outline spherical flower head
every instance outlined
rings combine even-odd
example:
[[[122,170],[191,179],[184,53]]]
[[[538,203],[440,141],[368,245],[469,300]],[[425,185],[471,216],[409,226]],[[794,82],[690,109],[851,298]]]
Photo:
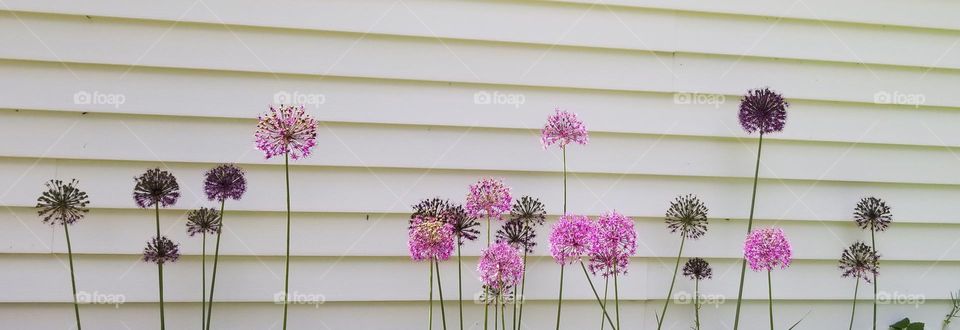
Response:
[[[856,242],[843,251],[842,255],[839,261],[839,267],[843,273],[842,277],[852,277],[865,280],[867,283],[871,283],[872,277],[878,274],[879,262],[879,254],[872,248],[862,242]]]
[[[411,227],[417,217],[429,220],[445,220],[444,217],[452,205],[449,201],[438,197],[427,199],[425,199],[412,206],[413,211],[410,218]]]
[[[549,239],[551,255],[558,264],[571,264],[590,252],[591,244],[590,239],[596,229],[596,225],[585,216],[567,214],[560,217],[559,221],[554,225]]]
[[[204,186],[204,190],[209,200],[224,201],[229,198],[239,200],[245,192],[247,183],[244,171],[240,168],[233,164],[222,164],[205,172]]]
[[[542,225],[545,223],[546,215],[545,207],[538,199],[528,196],[524,196],[515,201],[510,211],[510,220],[523,222],[527,224],[531,227]]]
[[[759,131],[764,134],[782,131],[785,125],[786,115],[786,110],[790,104],[778,93],[767,88],[750,90],[741,100],[739,114],[739,120],[742,127],[747,133],[751,133]]]
[[[146,208],[158,204],[164,207],[175,204],[180,196],[179,185],[174,175],[169,172],[157,168],[150,169],[140,176],[135,178],[135,185],[133,195],[135,201],[138,206],[142,208]]]
[[[437,219],[431,219],[416,217],[412,226],[408,231],[409,237],[408,246],[411,256],[414,261],[432,260],[447,260],[453,252],[454,246],[454,240],[453,227],[450,223]]]
[[[477,268],[477,270],[484,285],[495,290],[502,290],[509,287],[516,286],[519,282],[523,273],[524,265],[521,257],[518,251],[506,243],[501,242],[492,245],[482,252]]]
[[[78,181],[74,179],[67,184],[60,180],[51,180],[45,184],[47,188],[38,199],[38,203],[36,207],[43,222],[51,225],[58,224],[65,225],[72,224],[81,219],[90,210],[86,207],[89,203],[88,195],[77,187]]]
[[[466,209],[469,215],[476,218],[488,217],[500,219],[501,215],[509,211],[511,206],[512,199],[510,193],[510,188],[505,185],[501,179],[484,178],[469,187],[469,192],[466,197]]]
[[[670,205],[666,213],[665,220],[668,229],[673,233],[680,232],[682,236],[693,239],[701,237],[707,231],[708,217],[707,219],[708,208],[694,195],[691,194],[677,197]]]
[[[535,239],[536,235],[535,229],[527,223],[519,220],[509,220],[502,228],[497,230],[496,237],[496,241],[506,243],[518,250],[525,251],[528,253],[532,253],[536,243]]]
[[[858,225],[862,229],[868,229],[877,232],[884,231],[889,225],[892,219],[891,208],[881,199],[874,197],[868,197],[862,199],[855,208],[854,214],[854,218]]]
[[[771,270],[778,267],[784,269],[789,266],[792,259],[792,251],[791,246],[782,229],[781,228],[762,228],[753,230],[748,236],[745,242],[744,249],[744,255],[753,271]]]
[[[683,275],[693,280],[700,280],[712,278],[712,269],[707,261],[703,259],[699,258],[690,258],[685,264],[683,268]]]
[[[589,139],[587,130],[585,126],[575,113],[561,110],[558,107],[553,115],[549,116],[545,125],[541,133],[541,142],[544,149],[554,144],[558,144],[562,148],[571,143],[577,143],[582,145],[586,145]]]
[[[471,217],[461,205],[452,205],[444,213],[443,218],[452,225],[453,231],[459,245],[463,245],[464,241],[472,241],[477,239],[480,232],[478,228],[480,224],[474,217]]]
[[[187,233],[191,236],[198,234],[215,234],[220,232],[221,226],[221,217],[217,209],[204,207],[199,209],[190,211],[187,217]]]
[[[635,230],[633,220],[615,211],[601,215],[596,223],[596,228],[590,238],[590,269],[593,274],[599,274],[605,277],[615,274],[626,274],[629,264],[629,258],[636,253],[637,241],[636,243],[637,234]]]
[[[271,106],[267,113],[258,117],[259,121],[255,135],[257,148],[264,152],[267,159],[280,155],[288,154],[294,160],[309,156],[312,148],[316,145],[317,129],[317,121],[307,114],[303,106]]]
[[[146,262],[152,262],[158,264],[168,263],[177,261],[180,256],[179,249],[179,245],[164,236],[159,237],[155,237],[148,241],[148,244],[144,251],[142,260]]]

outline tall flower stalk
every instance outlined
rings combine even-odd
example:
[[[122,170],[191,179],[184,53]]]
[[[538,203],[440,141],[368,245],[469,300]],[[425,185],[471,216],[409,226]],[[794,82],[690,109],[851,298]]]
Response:
[[[187,218],[187,232],[190,237],[201,234],[202,244],[201,263],[202,267],[201,276],[202,289],[201,296],[201,328],[206,325],[206,270],[207,266],[206,261],[206,243],[208,234],[218,234],[221,229],[221,216],[214,208],[200,208],[189,212]]]
[[[874,197],[868,197],[862,199],[855,208],[854,213],[854,219],[860,228],[869,230],[871,235],[871,247],[874,252],[877,252],[875,234],[886,230],[892,220],[891,208],[881,199]],[[873,329],[876,330],[877,316],[877,294],[878,290],[877,277],[877,273],[872,273],[873,281],[874,294],[873,303]],[[878,258],[877,263],[880,263]]]
[[[749,134],[759,132],[758,146],[753,184],[753,190],[747,228],[747,233],[751,233],[757,193],[758,178],[762,147],[763,135],[782,131],[785,125],[786,117],[786,110],[790,105],[780,94],[767,88],[759,89],[749,90],[746,95],[742,97],[739,109],[738,118],[742,128]],[[738,330],[742,300],[744,280],[747,260],[742,260],[734,326],[734,330]]]
[[[205,318],[205,329],[209,330],[212,323],[212,314],[217,271],[218,267],[220,241],[222,233],[223,219],[225,211],[225,200],[230,199],[239,200],[246,190],[247,183],[244,172],[242,169],[232,164],[222,164],[207,171],[205,175],[204,184],[204,190],[208,199],[212,201],[219,201],[220,205],[219,218],[218,223],[220,227],[216,232],[216,238],[212,273],[210,283],[209,303],[207,307]]]
[[[790,265],[792,258],[792,249],[790,244],[782,229],[773,227],[756,229],[749,234],[744,244],[744,257],[748,262],[753,271],[767,271],[770,330],[774,330],[773,305],[771,271],[775,268],[785,269]]]
[[[179,254],[178,245],[161,234],[159,220],[159,208],[174,205],[180,196],[179,187],[176,179],[171,173],[156,168],[147,170],[144,174],[135,178],[135,185],[133,195],[134,200],[139,207],[146,208],[153,206],[155,210],[156,226],[156,236],[150,241],[145,249],[143,260],[156,263],[158,267],[158,286],[160,309],[160,319],[161,329],[165,329],[163,277],[163,264],[178,260]]]
[[[77,330],[82,330],[77,295],[76,281],[69,230],[69,226],[81,219],[90,211],[87,207],[89,203],[88,195],[77,187],[78,183],[75,179],[67,183],[60,180],[51,180],[46,183],[46,189],[37,200],[37,211],[43,222],[52,225],[63,225],[68,253],[76,326]]]
[[[850,319],[849,330],[853,329],[854,320],[858,288],[861,279],[867,283],[871,283],[871,279],[878,273],[878,266],[879,254],[872,248],[859,241],[844,250],[839,261],[839,267],[842,272],[842,277],[853,277],[856,281]]]
[[[446,329],[445,313],[442,306],[442,286],[439,280],[439,269],[438,262],[450,258],[455,244],[454,239],[454,229],[452,224],[437,218],[414,216],[408,231],[408,246],[411,257],[414,261],[428,261],[428,269],[430,282],[428,319],[429,329],[433,328],[433,278],[435,273],[438,277],[437,281],[440,288],[441,311],[443,318],[443,328]]]
[[[495,293],[495,311],[499,311],[501,324],[504,330],[506,330],[505,314],[503,308],[504,295],[509,292],[511,288],[516,286],[519,282],[521,278],[524,266],[518,250],[506,242],[498,242],[483,250],[477,268],[481,280],[485,287],[491,292]],[[494,320],[495,328],[497,321],[495,316]]]
[[[289,162],[291,158],[295,160],[309,156],[312,148],[316,145],[317,127],[317,121],[307,114],[303,106],[271,106],[266,114],[259,116],[259,120],[255,134],[257,148],[264,152],[266,158],[269,159],[275,156],[284,155],[286,199],[286,243],[283,313],[283,329],[286,330],[289,298],[290,248],[291,219]]]
[[[661,329],[665,319],[666,312],[670,302],[678,271],[685,241],[688,238],[696,240],[706,233],[708,221],[707,215],[708,209],[694,194],[677,197],[670,205],[665,216],[665,221],[669,230],[673,233],[679,232],[681,237],[681,241],[670,286],[667,294],[662,312],[657,319],[658,323],[658,329]]]
[[[685,264],[683,268],[683,275],[695,281],[694,301],[695,313],[695,330],[700,330],[700,316],[699,312],[701,307],[699,291],[699,284],[701,280],[712,278],[712,270],[708,262],[700,258],[690,258]]]
[[[506,186],[501,179],[484,178],[469,187],[469,192],[466,197],[466,202],[465,206],[469,215],[476,218],[485,218],[487,226],[486,244],[489,249],[491,243],[491,235],[492,229],[491,218],[502,219],[502,215],[510,210],[512,199],[510,192],[510,187]],[[491,294],[490,290],[485,288],[484,328],[487,329],[488,325],[489,305],[489,300],[487,296]]]
[[[528,253],[532,253],[536,244],[536,228],[545,224],[546,212],[544,206],[538,199],[528,196],[524,196],[515,201],[511,209],[509,220],[497,234],[498,241],[503,241],[523,252],[523,261],[524,269],[521,275],[519,295],[516,291],[517,287],[513,287],[514,292],[513,307],[513,327],[519,330],[522,323],[523,307],[525,300],[524,293],[525,289],[526,267]]]
[[[636,240],[637,234],[635,230],[633,220],[615,211],[600,215],[596,225],[597,229],[591,234],[590,267],[591,273],[600,275],[607,279],[613,276],[614,290],[614,299],[616,315],[616,329],[620,328],[618,277],[626,273],[629,266],[630,259],[636,252],[637,245]],[[602,310],[606,311],[606,287],[604,300],[601,304]]]
[[[589,136],[586,127],[576,114],[556,108],[554,113],[548,117],[545,125],[541,131],[541,143],[544,149],[546,149],[555,144],[559,146],[562,154],[563,194],[563,205],[562,212],[565,217],[567,214],[567,177],[566,154],[566,146],[571,143],[577,143],[585,146],[589,140]],[[561,263],[560,284],[557,311],[556,329],[559,330],[561,317],[563,280],[565,263]]]
[[[462,284],[462,269],[461,248],[466,241],[473,241],[477,239],[479,223],[474,217],[469,216],[465,209],[460,205],[456,205],[450,204],[444,215],[444,219],[453,226],[453,231],[457,241],[456,249],[457,257],[458,279],[458,293],[459,321],[460,329],[463,330],[463,307]]]
[[[586,256],[592,251],[592,239],[596,237],[597,225],[585,216],[568,214],[560,217],[559,221],[554,225],[549,240],[551,254],[556,262],[561,266],[559,295],[558,299],[562,301],[564,270],[567,264],[579,263],[587,280],[604,315],[612,328],[616,329],[614,322],[607,312],[606,308],[598,294],[582,258]],[[558,319],[561,317],[558,312]]]

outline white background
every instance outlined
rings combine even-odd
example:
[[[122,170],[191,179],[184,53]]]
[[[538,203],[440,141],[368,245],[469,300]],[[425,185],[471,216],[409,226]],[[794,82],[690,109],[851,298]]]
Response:
[[[157,329],[156,266],[137,261],[153,231],[152,212],[136,208],[131,197],[133,177],[152,167],[168,168],[178,176],[184,193],[177,205],[161,212],[163,230],[182,245],[183,259],[166,268],[167,326],[171,329],[197,329],[200,322],[200,239],[185,236],[185,210],[214,204],[202,198],[202,172],[222,162],[237,162],[248,171],[249,190],[241,202],[228,201],[214,324],[217,329],[277,329],[282,308],[271,301],[283,285],[283,160],[265,160],[252,144],[256,119],[279,92],[301,97],[310,113],[323,121],[314,155],[292,167],[294,216],[291,291],[325,297],[324,305],[297,305],[290,310],[291,329],[426,329],[427,265],[410,262],[406,252],[406,221],[411,203],[436,195],[461,202],[469,184],[484,176],[503,177],[517,195],[536,195],[546,203],[553,222],[561,207],[560,153],[541,149],[537,135],[554,106],[578,112],[591,131],[590,145],[569,149],[570,211],[593,216],[614,208],[636,219],[641,245],[620,288],[623,328],[651,328],[665,296],[679,242],[661,220],[671,198],[694,192],[710,206],[711,226],[704,239],[686,244],[684,255],[704,257],[714,265],[714,278],[701,284],[704,293],[727,299],[702,309],[704,329],[727,329],[732,325],[742,240],[749,208],[756,140],[741,131],[736,119],[738,97],[750,88],[771,86],[792,102],[785,131],[765,139],[756,226],[782,226],[793,242],[795,261],[789,269],[772,274],[777,326],[783,329],[806,315],[798,329],[838,329],[847,325],[855,281],[841,278],[836,261],[845,245],[870,237],[851,222],[853,207],[860,198],[875,194],[893,205],[894,224],[877,238],[882,258],[880,290],[898,302],[879,306],[881,328],[905,316],[939,327],[960,270],[957,201],[960,197],[957,71],[960,67],[958,3],[928,0],[835,3],[827,0],[729,1],[476,1],[295,1],[176,0],[160,2],[3,0],[0,16],[0,205],[0,327],[10,329],[70,329],[73,319],[63,229],[43,225],[32,207],[46,180],[78,178],[92,199],[90,216],[71,228],[79,291],[123,299],[123,305],[82,305],[83,324],[92,329]],[[553,328],[559,267],[546,257],[546,229],[529,268],[527,328]],[[600,315],[581,271],[567,271],[563,324],[566,329],[599,328]],[[744,329],[767,327],[765,275],[748,273]],[[479,290],[474,269],[480,244],[470,244],[464,264],[465,300]],[[673,305],[667,315],[667,329],[688,329],[692,321],[691,305]],[[861,285],[856,328],[868,328],[872,286]],[[442,264],[445,298],[455,299],[456,263]],[[477,330],[482,308],[467,301],[466,324]],[[690,294],[693,283],[679,278],[675,292]],[[455,301],[446,310],[450,327],[457,323]]]

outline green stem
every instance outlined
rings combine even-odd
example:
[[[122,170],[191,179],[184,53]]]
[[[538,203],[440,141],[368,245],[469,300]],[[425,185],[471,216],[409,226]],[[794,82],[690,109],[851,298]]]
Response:
[[[205,330],[209,330],[211,326],[213,302],[214,300],[214,290],[218,266],[220,239],[224,224],[224,213],[225,199],[221,200],[220,217],[220,230],[218,231],[215,246],[215,252],[212,271],[209,298],[209,303],[207,307],[206,324]]]
[[[750,211],[748,221],[747,234],[749,234],[752,229],[752,225],[754,214],[756,198],[757,194],[758,178],[761,155],[763,136],[763,130],[761,126],[758,144],[758,150],[756,160],[753,188]],[[734,326],[734,330],[737,330],[739,325],[739,319],[742,301],[744,281],[746,265],[746,259],[741,259],[741,269],[735,318]]]
[[[615,330],[617,329],[613,321],[607,312],[605,307],[601,300],[597,291],[591,279],[584,263],[580,261],[581,266],[591,288],[596,300],[600,306],[603,312],[603,314],[613,329]]]
[[[774,328],[773,309],[772,286],[771,276],[771,272],[768,268],[768,293],[769,311],[770,325],[770,329],[773,330]]]
[[[873,329],[876,330],[877,328],[877,294],[878,290],[877,275],[875,272],[873,275],[873,289],[874,293],[873,304]],[[876,254],[875,231],[871,222],[871,247]]]
[[[205,324],[206,310],[206,264],[205,260],[206,254],[206,232],[203,232],[202,235],[202,265],[202,290],[201,299],[202,303],[201,308],[201,330]]]
[[[284,293],[283,325],[283,330],[286,330],[287,326],[288,305],[289,297],[289,280],[290,258],[291,213],[290,202],[290,190],[289,167],[289,154],[288,151],[285,155],[285,166],[286,200],[286,218],[287,222],[286,231],[286,243],[285,266]]]
[[[494,330],[498,330],[499,323],[497,322],[499,314],[500,300],[499,292],[495,298],[494,307]]]
[[[566,151],[565,146],[561,147],[562,151],[563,165],[563,214],[566,215],[567,209],[567,186],[566,155]]]
[[[604,296],[603,301],[601,305],[605,307],[607,303],[608,299],[609,279],[609,277],[605,277],[605,281]],[[605,319],[602,313],[601,315],[601,325],[600,330],[603,330],[605,326]]]
[[[501,325],[501,329],[506,330],[505,315],[505,307],[506,303],[503,299],[503,291],[506,289],[501,285],[500,309]]]
[[[614,269],[614,295],[615,299],[616,319],[616,325],[617,329],[621,329],[620,328],[619,305],[618,274],[616,266],[617,266],[615,262],[613,269]]]
[[[439,262],[437,259],[434,263],[436,271],[437,279],[437,284],[439,295],[439,302],[441,310],[441,316],[442,320],[443,328],[445,330],[447,329],[446,325],[445,312],[444,302],[442,290],[442,283],[439,266]]]
[[[556,329],[559,330],[560,328],[560,322],[562,302],[563,290],[563,286],[564,272],[565,264],[561,264],[560,280],[558,300],[557,316],[556,321]]]
[[[488,287],[484,287],[484,298],[485,302],[484,307],[484,330],[488,329],[489,304],[489,299],[490,291]],[[489,249],[490,245],[491,227],[491,223],[489,215],[486,216],[487,228],[487,235],[486,240],[487,246]],[[495,317],[494,323],[496,323],[496,319]]]
[[[521,330],[522,321],[523,309],[525,301],[525,280],[526,276],[525,276],[527,269],[527,252],[525,248],[524,253],[523,262],[524,268],[522,273],[521,284],[520,296],[516,298],[520,305],[517,320],[515,326],[517,330]]]
[[[849,329],[852,330],[852,329],[854,322],[854,318],[856,306],[857,295],[859,284],[859,278],[855,278],[856,280],[855,290],[854,295],[851,314]]]
[[[674,287],[677,273],[679,269],[679,263],[681,258],[686,236],[686,232],[681,230],[681,242],[679,251],[676,260],[675,268],[667,296],[665,300],[663,310],[660,317],[658,321],[658,329],[661,329],[663,324],[665,320],[665,315],[671,299],[672,291]]]
[[[700,323],[699,312],[700,308],[699,293],[699,280],[697,277],[695,280],[695,293],[694,297],[695,317],[695,322],[696,330],[700,330]]]
[[[460,243],[458,238],[457,250],[458,272],[458,296],[459,312],[460,330],[463,330],[463,310],[462,287],[462,273],[461,250]]]
[[[429,306],[428,319],[429,329],[432,329],[433,324],[432,319],[433,321],[433,274],[434,276],[433,267],[433,260],[431,259],[428,266],[429,274]]]
[[[81,324],[80,320],[79,307],[77,299],[77,293],[75,276],[73,259],[72,254],[72,248],[69,233],[69,224],[64,224],[66,240],[68,251],[68,256],[70,268],[71,276],[71,282],[73,294],[73,298],[77,330],[81,330]]]
[[[163,277],[163,264],[161,261],[158,265],[158,279],[160,310],[160,316],[161,330],[165,329],[164,300]],[[156,236],[159,240],[160,236],[159,213],[159,203],[155,203],[156,227]]]
[[[517,323],[517,293],[516,287],[512,287],[513,296],[512,307],[512,328],[515,328]],[[504,329],[506,329],[505,326]]]

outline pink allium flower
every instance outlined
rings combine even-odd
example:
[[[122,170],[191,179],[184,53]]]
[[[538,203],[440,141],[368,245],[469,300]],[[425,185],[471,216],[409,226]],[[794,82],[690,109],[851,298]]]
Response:
[[[792,258],[792,250],[789,242],[781,228],[762,228],[753,230],[748,236],[745,242],[744,249],[744,255],[753,271],[771,270],[777,267],[784,269],[789,266]]]
[[[544,149],[554,144],[559,144],[560,147],[564,147],[568,144],[573,143],[578,143],[582,145],[586,145],[589,139],[587,130],[585,126],[575,113],[564,111],[558,108],[553,115],[549,116],[547,122],[542,130],[541,141]]]
[[[312,147],[316,146],[317,126],[317,121],[305,113],[304,106],[288,106],[280,105],[279,107],[271,106],[269,110],[265,115],[259,116],[259,121],[255,135],[257,148],[263,151],[267,159],[287,153],[293,160],[309,156]]]
[[[510,211],[512,199],[510,192],[510,188],[505,185],[502,180],[489,178],[484,178],[469,187],[470,191],[466,198],[466,208],[469,215],[476,218],[489,217],[500,219],[501,215]]]
[[[629,258],[636,253],[636,240],[637,234],[635,230],[633,220],[615,211],[600,215],[596,225],[596,229],[590,237],[591,247],[590,255],[591,261],[589,267],[593,274],[599,274],[606,277],[614,274],[614,264],[617,274],[626,274],[629,264]]]
[[[596,225],[585,216],[567,214],[562,216],[554,226],[549,239],[551,253],[555,261],[559,264],[569,264],[578,260],[583,256],[590,252],[591,243],[590,239],[596,229]]]
[[[408,231],[409,237],[408,245],[411,256],[414,261],[419,261],[431,259],[436,260],[447,260],[451,255],[455,245],[453,225],[448,222],[437,219],[431,219],[415,217]]]
[[[521,257],[517,249],[504,242],[500,242],[492,245],[483,251],[478,264],[477,269],[483,283],[488,287],[496,291],[517,285],[521,278],[524,269],[524,265]]]

